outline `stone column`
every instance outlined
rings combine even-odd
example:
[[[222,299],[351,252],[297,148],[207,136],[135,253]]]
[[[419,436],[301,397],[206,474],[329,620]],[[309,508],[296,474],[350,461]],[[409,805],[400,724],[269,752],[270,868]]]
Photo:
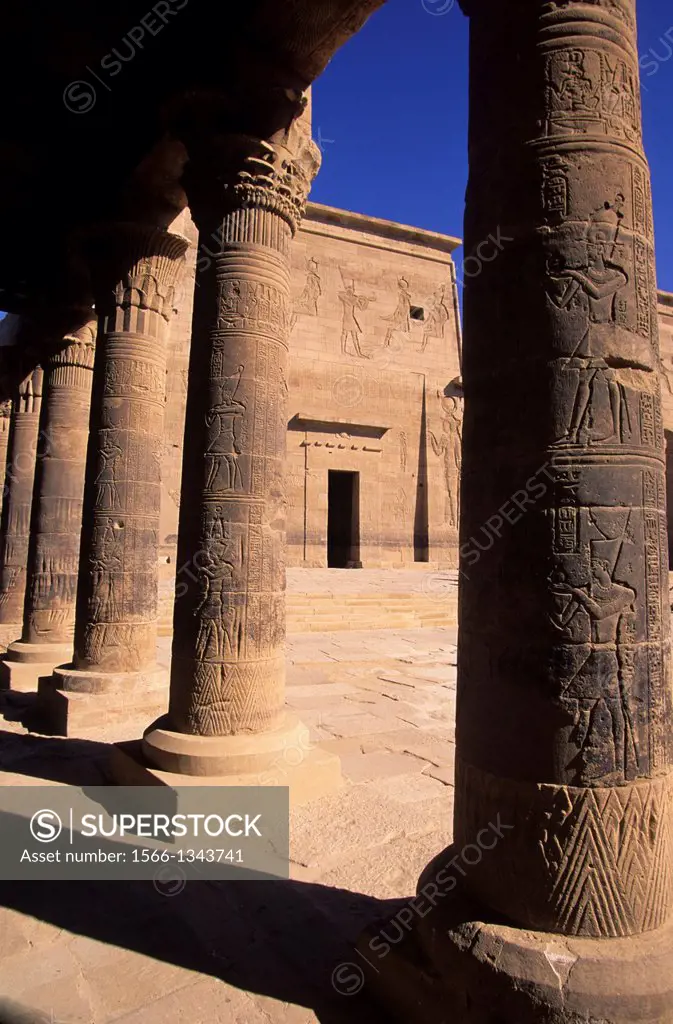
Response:
[[[156,664],[158,525],[160,508],[160,467],[164,425],[166,328],[173,313],[174,288],[188,243],[183,237],[139,224],[119,224],[97,234],[90,244],[90,262],[99,327],[94,372],[91,419],[84,494],[82,541],[72,664],[56,668],[49,686],[43,687],[43,699],[49,702],[60,730],[70,732],[78,694],[109,694],[113,702],[131,701],[164,684],[167,675]],[[95,717],[96,702],[87,699],[85,709]]]
[[[425,994],[444,1006],[445,1020],[508,1024],[580,1022],[664,1024],[673,1020],[673,891],[672,720],[664,443],[660,402],[655,270],[649,172],[642,145],[635,0],[545,3],[464,0],[471,20],[470,163],[465,235],[467,253],[477,255],[481,241],[498,232],[503,250],[466,287],[464,363],[465,400],[454,846],[426,868],[419,890],[438,905],[415,929],[416,955],[427,958]],[[453,888],[463,890],[466,902],[445,901]],[[414,1021],[439,1019],[416,1011]]]
[[[12,400],[9,398],[0,403],[0,478],[3,482],[3,486],[0,490],[0,523],[5,494],[5,479],[7,467],[8,447],[12,407]]]
[[[82,507],[97,321],[91,320],[65,338],[62,345],[44,359],[44,392],[40,423],[40,438],[34,488],[22,639],[11,644],[0,670],[13,690],[33,690],[41,676],[50,675],[55,666],[70,661],[72,654],[82,515]]]
[[[14,398],[10,423],[5,479],[5,493],[2,512],[0,559],[0,647],[21,635],[25,594],[32,497],[36,465],[43,373],[39,366],[22,381]]]
[[[282,785],[313,764],[314,778],[334,772],[334,757],[308,752],[307,729],[284,712],[285,566],[285,507],[284,484],[288,342],[290,317],[289,252],[319,160],[318,151],[301,123],[269,140],[246,136],[194,135],[185,138],[190,160],[183,180],[202,245],[212,254],[198,273],[189,374],[177,565],[189,567],[177,579],[169,714],[145,735],[144,754],[159,770],[233,780],[276,768]],[[289,747],[299,752],[293,764],[284,756]]]

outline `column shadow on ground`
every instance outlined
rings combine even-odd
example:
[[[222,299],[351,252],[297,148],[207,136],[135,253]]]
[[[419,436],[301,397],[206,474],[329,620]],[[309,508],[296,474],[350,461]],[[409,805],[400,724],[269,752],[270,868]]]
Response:
[[[408,900],[379,900],[362,894],[313,883],[281,880],[232,882],[189,880],[182,891],[171,897],[159,891],[151,881],[45,882],[0,881],[0,905],[73,933],[212,977],[243,990],[312,1009],[321,1024],[388,1024],[389,1020],[368,998],[366,989],[352,996],[340,994],[333,985],[333,973],[340,965],[358,960],[352,945],[366,925],[394,915]],[[104,784],[103,765],[110,751],[107,743],[49,738],[0,731],[0,770],[75,785]],[[40,1024],[42,1016],[0,998],[0,1024]]]
[[[190,881],[181,893],[170,897],[160,894],[151,882],[0,882],[0,905],[52,924],[61,929],[218,979],[243,990],[312,1009],[321,1024],[388,1024],[389,1019],[368,999],[366,989],[353,996],[342,995],[333,987],[333,971],[358,959],[351,946],[366,924],[399,911],[405,900],[381,901],[357,893],[314,884],[285,881],[255,882],[220,882]],[[0,1002],[0,1024],[4,1023]],[[86,980],[86,965],[81,974]]]

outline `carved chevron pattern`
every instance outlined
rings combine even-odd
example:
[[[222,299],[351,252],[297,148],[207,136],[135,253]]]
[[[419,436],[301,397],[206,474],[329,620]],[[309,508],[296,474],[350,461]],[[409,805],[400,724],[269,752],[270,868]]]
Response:
[[[508,827],[498,844],[464,882],[485,903],[526,927],[565,934],[598,937],[624,937],[659,928],[673,912],[673,776],[645,779],[620,787],[587,789],[519,782],[495,777],[461,763],[457,767],[456,818],[456,844],[473,843],[478,832],[490,822],[502,821]]]
[[[560,928],[566,934],[613,936],[625,936],[651,929],[661,923],[671,902],[672,886],[670,857],[672,844],[669,791],[660,780],[611,789],[557,789],[548,840],[539,842],[543,856],[550,869],[551,898]]]

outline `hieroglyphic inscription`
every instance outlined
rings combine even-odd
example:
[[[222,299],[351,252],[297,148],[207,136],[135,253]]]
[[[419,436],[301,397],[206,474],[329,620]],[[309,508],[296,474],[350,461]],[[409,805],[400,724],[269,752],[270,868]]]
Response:
[[[85,489],[81,563],[87,565],[86,586],[80,589],[76,619],[74,663],[76,669],[109,672],[135,671],[155,666],[158,540],[161,489],[160,468],[163,441],[166,374],[165,335],[174,310],[175,285],[183,268],[187,239],[133,223],[107,227],[92,249],[96,305],[100,319],[102,357],[95,363],[89,473]]]
[[[545,136],[588,134],[613,137],[637,144],[641,139],[639,93],[637,72],[624,61],[597,50],[576,48],[556,52],[548,56],[546,70],[546,118],[542,125]]]
[[[3,519],[4,532],[0,554],[0,623],[23,625],[32,500],[38,445],[38,432],[42,395],[43,372],[38,368],[21,383],[13,401],[11,438],[7,456],[6,495],[4,500]]]

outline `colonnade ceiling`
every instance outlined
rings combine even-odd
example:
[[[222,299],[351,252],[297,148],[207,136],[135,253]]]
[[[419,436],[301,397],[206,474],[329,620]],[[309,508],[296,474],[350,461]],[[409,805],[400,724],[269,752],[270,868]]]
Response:
[[[0,202],[2,206],[2,242],[0,246],[0,308],[17,313],[54,305],[63,294],[66,242],[72,231],[118,214],[126,182],[152,153],[166,157],[165,141],[176,98],[214,92],[224,99],[223,129],[263,135],[281,127],[288,114],[288,99],[296,98],[322,71],[334,53],[385,0],[248,0],[242,3],[207,0],[69,0],[62,4],[11,4],[3,14],[3,50],[0,73],[3,107],[0,140]],[[178,178],[182,160],[179,148],[171,153]],[[268,100],[269,93],[284,100],[278,106]]]

